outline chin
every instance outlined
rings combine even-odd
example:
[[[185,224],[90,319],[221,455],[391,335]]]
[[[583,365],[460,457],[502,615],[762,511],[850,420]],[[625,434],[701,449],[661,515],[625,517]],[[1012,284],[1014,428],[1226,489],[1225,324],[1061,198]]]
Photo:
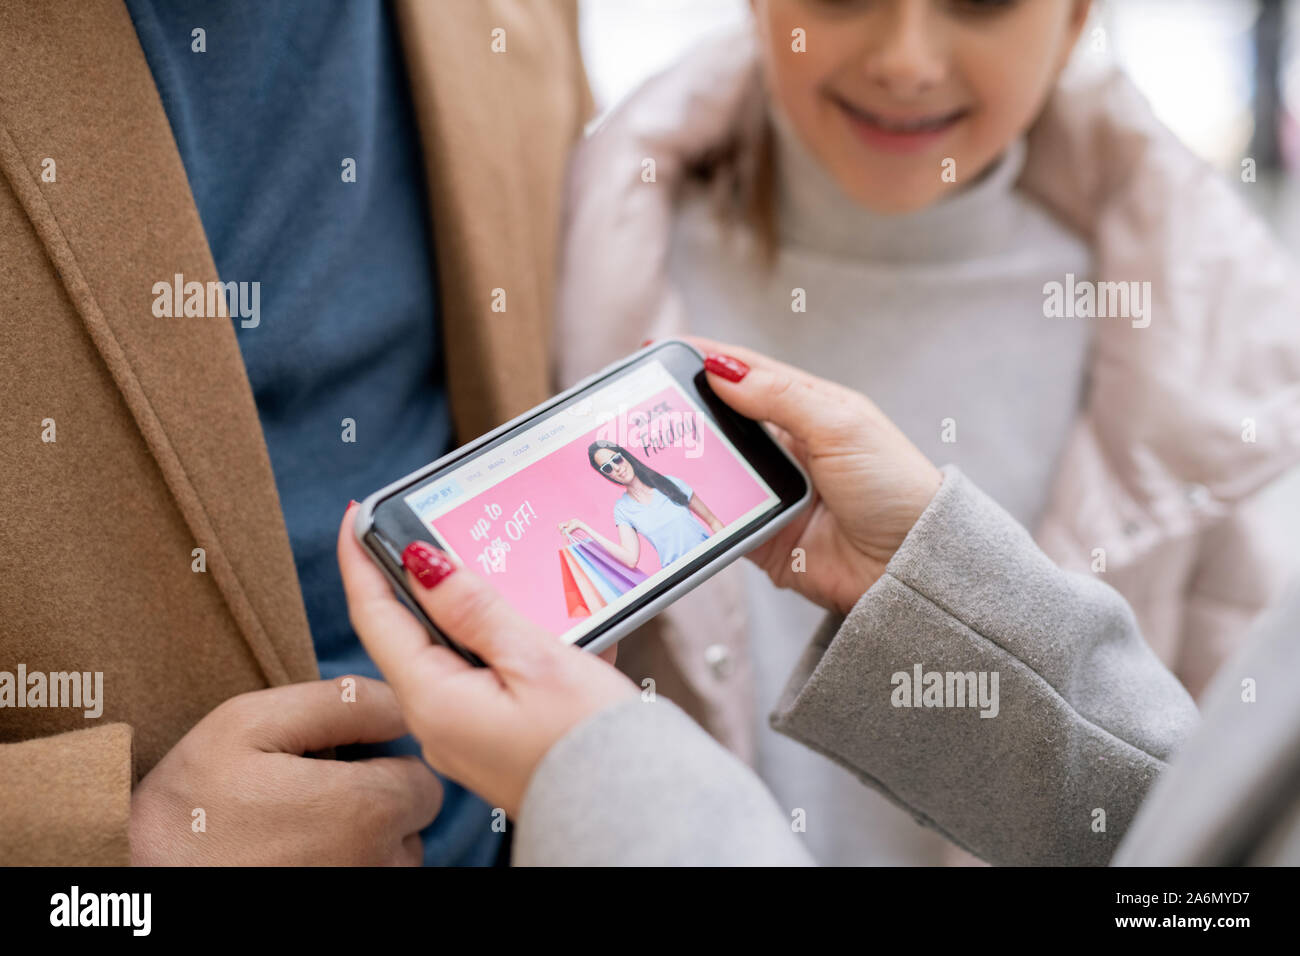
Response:
[[[834,176],[843,191],[861,205],[872,212],[889,215],[903,215],[924,209],[959,187],[961,180],[956,183],[943,182],[940,178],[943,160],[955,151],[943,149],[931,153],[904,157],[882,157],[877,154],[855,149],[843,156],[839,167],[845,174]]]

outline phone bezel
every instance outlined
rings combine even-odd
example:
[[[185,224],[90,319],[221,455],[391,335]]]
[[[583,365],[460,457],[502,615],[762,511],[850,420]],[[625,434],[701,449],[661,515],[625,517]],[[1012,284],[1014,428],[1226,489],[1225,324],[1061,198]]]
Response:
[[[430,531],[403,499],[418,486],[440,479],[441,473],[508,441],[518,432],[581,401],[588,392],[657,359],[781,499],[775,507],[734,532],[725,545],[689,561],[606,622],[572,643],[591,652],[599,652],[621,639],[673,601],[769,537],[795,517],[811,499],[811,484],[804,469],[759,423],[738,414],[720,400],[707,383],[702,356],[690,343],[673,338],[653,343],[585,379],[551,399],[365,498],[358,510],[354,524],[355,535],[394,586],[400,599],[419,618],[434,638],[475,664],[483,662],[440,632],[408,591],[400,552],[413,540],[429,540]]]

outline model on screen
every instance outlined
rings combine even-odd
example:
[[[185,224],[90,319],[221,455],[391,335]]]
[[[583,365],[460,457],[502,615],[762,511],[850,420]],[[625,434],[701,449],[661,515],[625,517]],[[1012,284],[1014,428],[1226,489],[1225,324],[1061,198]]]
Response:
[[[573,518],[560,523],[560,531],[567,533],[579,529],[587,533],[616,559],[630,568],[636,568],[640,555],[640,536],[644,537],[657,552],[661,567],[665,567],[721,529],[724,525],[684,481],[653,470],[619,445],[606,440],[596,440],[588,447],[588,454],[592,467],[610,481],[624,487],[624,494],[616,501],[613,511],[619,539],[615,542],[597,532],[581,519]]]

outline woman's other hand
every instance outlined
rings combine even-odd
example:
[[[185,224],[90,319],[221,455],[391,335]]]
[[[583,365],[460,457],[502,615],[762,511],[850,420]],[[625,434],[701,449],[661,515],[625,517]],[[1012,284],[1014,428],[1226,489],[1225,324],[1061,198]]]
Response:
[[[746,416],[777,426],[778,436],[809,473],[814,486],[813,505],[775,537],[749,554],[778,586],[793,589],[822,606],[845,615],[876,580],[941,485],[943,475],[871,401],[859,393],[741,347],[690,337],[689,341],[706,354],[710,385],[724,402]],[[795,549],[803,549],[802,570],[796,570]]]
[[[454,565],[433,545],[415,541],[403,554],[409,589],[438,628],[489,666],[473,667],[450,649],[434,642],[421,623],[398,601],[386,579],[363,552],[352,531],[355,504],[345,514],[338,538],[338,555],[352,626],[397,696],[406,725],[420,742],[425,758],[434,769],[462,784],[515,818],[534,770],[551,747],[580,722],[618,700],[638,694],[638,688],[605,660],[565,643],[521,616],[480,577]]]

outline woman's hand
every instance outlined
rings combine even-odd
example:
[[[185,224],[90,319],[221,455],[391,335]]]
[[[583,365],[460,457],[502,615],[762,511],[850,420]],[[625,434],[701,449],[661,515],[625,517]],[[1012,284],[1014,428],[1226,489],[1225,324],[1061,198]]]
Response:
[[[630,569],[636,569],[640,556],[640,545],[637,532],[630,525],[617,525],[619,538],[617,542],[598,532],[581,519],[573,518],[560,523],[559,527],[560,533],[569,534],[576,530],[581,530],[593,541],[601,546],[612,557]]]
[[[576,530],[581,530],[591,535],[591,531],[583,520],[578,518],[572,518],[564,521],[559,524],[560,532],[566,534],[570,534]]]
[[[749,555],[779,587],[791,588],[824,607],[846,614],[883,572],[884,568],[941,485],[942,475],[872,402],[857,392],[743,348],[692,337],[688,339],[708,356],[709,384],[723,401],[743,415],[778,426],[778,436],[807,470],[814,485],[813,504],[805,513]],[[794,549],[803,549],[803,570],[795,570]]]
[[[448,648],[435,643],[417,619],[398,601],[385,577],[363,552],[352,531],[354,504],[345,514],[338,538],[338,555],[353,628],[395,692],[407,727],[419,739],[429,765],[516,817],[531,774],[548,750],[575,725],[616,701],[638,694],[638,688],[606,661],[561,641],[522,617],[482,579],[451,564],[444,554],[428,543],[414,542],[403,555],[410,590],[439,629],[488,664],[476,669]]]

